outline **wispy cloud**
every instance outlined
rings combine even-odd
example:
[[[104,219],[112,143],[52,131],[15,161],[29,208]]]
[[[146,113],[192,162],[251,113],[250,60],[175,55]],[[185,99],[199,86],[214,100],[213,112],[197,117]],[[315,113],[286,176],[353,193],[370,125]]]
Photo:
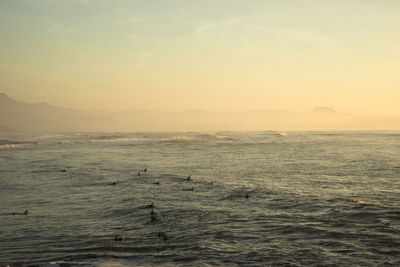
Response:
[[[141,57],[149,57],[153,55],[153,53],[151,52],[143,52],[138,55]]]
[[[203,23],[201,23],[195,27],[194,32],[197,33],[203,33],[216,30],[222,30],[222,29],[237,25],[244,24],[245,24],[246,19],[242,18],[229,18],[224,20],[216,21],[211,21]]]
[[[234,38],[240,37],[243,41],[248,38],[254,42],[264,40],[278,41],[281,43],[301,43],[314,46],[323,47],[340,47],[344,45],[337,39],[330,35],[309,30],[299,29],[293,27],[268,24],[257,19],[246,17],[234,17],[216,21],[208,21],[203,23],[199,23],[193,30],[193,34],[206,35],[212,33],[218,33],[219,36],[224,35]]]
[[[314,32],[305,30],[296,29],[296,28],[276,26],[271,26],[267,27],[263,28],[264,33],[283,40],[303,43],[323,47],[339,47],[343,44],[338,40],[329,35]]]
[[[47,26],[46,31],[53,34],[61,36],[62,35],[66,35],[68,34],[76,31],[73,27],[69,27],[62,24],[58,23],[53,19],[47,16],[42,16],[41,19],[45,22],[46,26]]]

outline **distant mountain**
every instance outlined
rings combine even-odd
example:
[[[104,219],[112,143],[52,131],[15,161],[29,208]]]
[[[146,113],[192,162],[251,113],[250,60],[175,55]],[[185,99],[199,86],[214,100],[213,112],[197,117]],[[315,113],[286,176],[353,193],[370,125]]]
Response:
[[[316,113],[337,113],[333,108],[327,107],[314,107],[313,112]]]
[[[19,102],[10,98],[3,93],[0,93],[0,132],[13,133],[36,133],[55,132],[78,131],[99,131],[112,124],[109,119],[98,117],[95,113],[86,112],[70,109],[60,108],[51,106],[45,103],[31,104]]]
[[[242,112],[208,112],[197,110],[191,110],[179,112],[164,112],[131,110],[119,112],[90,112],[71,109],[54,107],[45,103],[33,104],[23,103],[15,100],[0,92],[0,133],[5,134],[33,133],[103,131],[246,131],[283,130],[371,130],[375,129],[386,130],[400,130],[400,118],[387,116],[372,116],[348,114],[338,112],[328,107],[317,107],[309,112],[296,112],[273,110],[261,110]]]

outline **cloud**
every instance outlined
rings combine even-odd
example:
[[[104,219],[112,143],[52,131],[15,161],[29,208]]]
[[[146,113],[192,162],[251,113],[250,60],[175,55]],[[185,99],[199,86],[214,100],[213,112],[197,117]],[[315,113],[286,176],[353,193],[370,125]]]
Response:
[[[230,38],[234,38],[236,41],[241,40],[246,43],[259,43],[259,42],[263,43],[267,41],[276,42],[282,45],[293,44],[304,44],[310,46],[324,48],[338,48],[343,47],[343,43],[339,40],[330,35],[312,31],[300,29],[293,27],[269,24],[257,18],[243,17],[234,17],[216,21],[210,21],[198,24],[194,29],[192,33],[199,35],[218,34],[219,38],[223,36]]]
[[[47,16],[42,16],[41,18],[45,23],[47,26],[47,27],[46,31],[53,34],[61,36],[62,35],[66,35],[68,34],[77,31],[72,27],[68,27],[59,23],[55,22],[55,20]]]
[[[216,30],[219,30],[233,26],[243,24],[245,24],[245,19],[241,18],[229,18],[227,19],[218,21],[214,21],[203,23],[198,25],[194,30],[195,33],[203,33]]]
[[[143,52],[138,55],[141,57],[149,57],[153,55],[153,53],[151,52]]]
[[[151,20],[147,17],[135,16],[130,16],[127,20],[126,19],[127,23],[132,24],[130,23],[136,24],[138,22],[148,21]]]
[[[303,43],[317,46],[322,47],[338,47],[342,46],[340,41],[328,35],[318,33],[309,31],[302,30],[294,28],[287,27],[273,26],[265,27],[263,29],[265,33],[273,36],[278,38],[282,40],[292,41],[297,43],[299,42]]]

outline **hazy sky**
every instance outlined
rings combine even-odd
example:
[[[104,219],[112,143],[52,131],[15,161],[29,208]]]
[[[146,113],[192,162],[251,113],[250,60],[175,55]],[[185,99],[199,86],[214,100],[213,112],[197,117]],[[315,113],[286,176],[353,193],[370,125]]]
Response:
[[[24,102],[47,102],[53,105],[83,109],[119,109],[174,110],[197,109],[215,111],[230,110],[281,109],[297,111],[311,110],[313,106],[329,106],[344,112],[400,115],[400,0],[157,0],[1,0],[0,5],[0,91]]]

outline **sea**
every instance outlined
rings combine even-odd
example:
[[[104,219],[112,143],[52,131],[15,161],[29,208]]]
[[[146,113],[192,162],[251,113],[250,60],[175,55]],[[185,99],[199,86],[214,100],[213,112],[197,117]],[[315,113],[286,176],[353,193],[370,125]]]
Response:
[[[61,134],[4,136],[0,137],[0,266],[260,266],[400,266],[400,132],[386,131],[371,132],[347,131],[283,132],[265,131],[261,132],[243,132],[113,133],[65,133]]]

